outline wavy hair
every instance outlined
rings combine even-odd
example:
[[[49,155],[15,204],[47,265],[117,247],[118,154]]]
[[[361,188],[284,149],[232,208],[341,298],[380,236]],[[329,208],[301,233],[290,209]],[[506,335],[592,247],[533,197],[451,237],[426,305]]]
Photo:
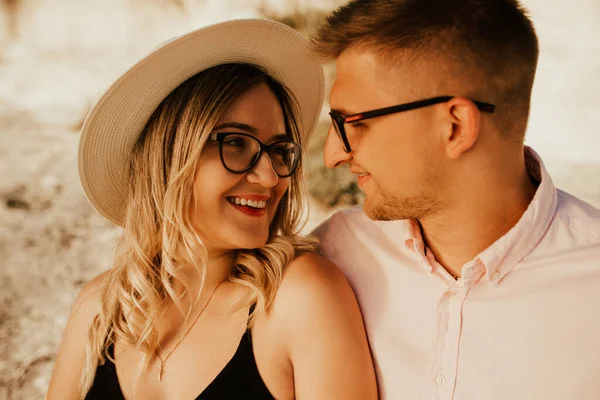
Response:
[[[118,244],[114,264],[101,290],[101,311],[94,319],[90,330],[81,385],[83,397],[92,385],[97,366],[112,358],[107,349],[117,341],[144,353],[137,374],[146,371],[158,346],[158,336],[153,324],[154,319],[171,304],[179,305],[179,299],[174,289],[176,281],[189,288],[178,275],[179,266],[193,265],[201,278],[200,289],[202,293],[206,272],[207,250],[194,228],[192,216],[194,204],[194,179],[201,152],[220,116],[238,95],[257,84],[266,83],[273,90],[281,105],[288,134],[296,142],[302,144],[302,130],[297,103],[290,91],[259,68],[248,64],[223,64],[204,71],[187,80],[166,97],[153,114],[131,152],[129,174],[129,190],[123,234]],[[298,234],[305,221],[304,206],[306,199],[301,162],[288,189],[282,198],[272,221],[267,243],[261,249],[239,249],[228,279],[251,289],[246,305],[257,304],[249,320],[249,326],[270,306],[281,282],[284,268],[299,252],[315,250],[316,240]],[[186,315],[187,322],[191,308]]]

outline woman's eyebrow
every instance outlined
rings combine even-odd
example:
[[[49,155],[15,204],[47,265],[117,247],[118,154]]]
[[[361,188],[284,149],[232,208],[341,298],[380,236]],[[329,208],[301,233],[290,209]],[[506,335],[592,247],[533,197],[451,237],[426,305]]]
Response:
[[[243,123],[234,122],[231,122],[227,123],[221,124],[215,127],[214,126],[214,130],[219,130],[229,128],[235,128],[237,129],[246,131],[256,136],[258,132],[257,128],[254,127],[250,125]]]
[[[220,130],[229,128],[233,128],[249,132],[250,133],[258,138],[260,136],[258,133],[258,129],[248,124],[235,122],[228,122],[230,123],[225,123],[214,127],[214,130]],[[267,143],[273,143],[277,141],[288,140],[290,139],[289,135],[284,133],[280,133],[273,136],[268,139]]]
[[[283,134],[279,134],[272,136],[273,137],[269,138],[269,142],[272,143],[274,142],[286,140],[290,140],[290,138],[287,134],[281,133]]]

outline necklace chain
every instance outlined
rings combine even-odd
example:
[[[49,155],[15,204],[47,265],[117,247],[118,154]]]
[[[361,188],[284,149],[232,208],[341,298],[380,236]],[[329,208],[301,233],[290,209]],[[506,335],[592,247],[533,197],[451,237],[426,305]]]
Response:
[[[218,288],[224,281],[220,281],[215,287],[205,304],[185,332],[176,343],[174,347],[170,351],[163,359],[155,348],[155,353],[160,363],[159,377],[159,381],[162,381],[163,376],[165,372],[164,365],[169,357],[170,357],[179,345],[185,338],[189,333],[199,318],[207,307]]]

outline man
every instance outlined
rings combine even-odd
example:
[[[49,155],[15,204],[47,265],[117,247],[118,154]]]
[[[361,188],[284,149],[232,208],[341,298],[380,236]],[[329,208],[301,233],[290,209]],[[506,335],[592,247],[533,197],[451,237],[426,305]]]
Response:
[[[377,368],[380,393],[383,399],[533,400],[600,399],[600,211],[571,195],[556,189],[538,154],[523,145],[538,54],[538,41],[531,22],[517,0],[355,0],[335,11],[313,39],[317,52],[336,63],[337,74],[330,96],[332,123],[324,149],[327,167],[349,166],[365,195],[364,206],[339,212],[315,231],[322,238],[322,252],[342,268],[359,298]]]

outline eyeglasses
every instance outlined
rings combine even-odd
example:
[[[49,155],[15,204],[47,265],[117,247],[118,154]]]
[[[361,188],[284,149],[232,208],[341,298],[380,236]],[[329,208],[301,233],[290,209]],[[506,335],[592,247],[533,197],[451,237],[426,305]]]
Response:
[[[446,102],[455,97],[452,96],[441,96],[394,106],[377,109],[348,115],[344,115],[336,111],[329,112],[335,130],[344,146],[344,150],[347,154],[352,151],[346,134],[345,127],[345,123],[351,123],[396,113],[418,109],[432,105]],[[479,110],[486,112],[493,113],[495,109],[495,105],[477,101],[473,101]]]
[[[301,156],[301,146],[293,141],[282,140],[266,145],[261,142],[254,136],[242,133],[211,133],[210,139],[219,142],[219,152],[222,165],[229,171],[233,173],[243,173],[252,169],[257,163],[264,151],[269,155],[273,169],[279,177],[284,178],[291,176],[298,166]]]

